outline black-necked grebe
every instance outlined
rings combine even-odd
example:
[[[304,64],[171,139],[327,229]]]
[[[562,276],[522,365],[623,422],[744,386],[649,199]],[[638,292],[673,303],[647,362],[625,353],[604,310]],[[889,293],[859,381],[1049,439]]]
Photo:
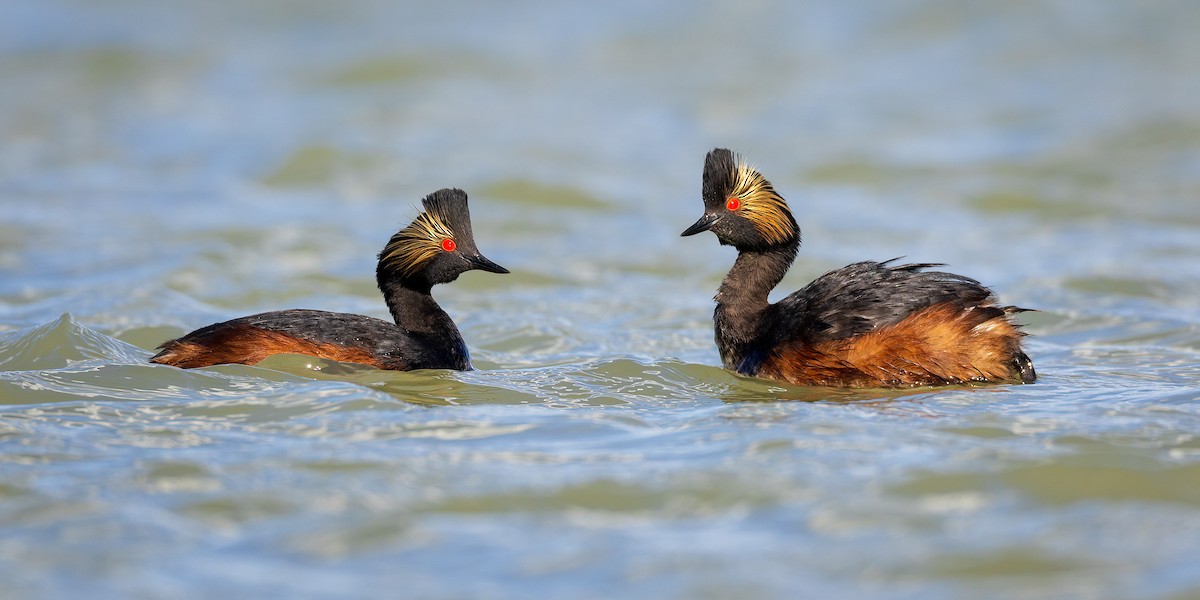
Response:
[[[476,269],[502,274],[509,271],[481,255],[473,238],[466,195],[461,189],[442,189],[423,198],[424,209],[411,224],[394,234],[379,256],[375,277],[395,323],[367,316],[314,310],[296,309],[261,313],[203,327],[180,338],[165,342],[150,362],[190,368],[232,363],[254,364],[271,355],[285,353],[302,354],[394,370],[439,369],[471,370],[468,350],[454,322],[431,296],[431,286],[454,281],[461,273]]]
[[[727,149],[715,149],[706,156],[702,187],[705,214],[681,235],[689,236],[709,229],[723,245],[733,245],[740,253],[716,294],[715,338],[725,368],[740,374],[804,385],[855,387],[896,387],[942,385],[969,382],[1033,382],[1037,378],[1031,359],[1021,350],[1022,333],[1009,317],[1026,309],[998,306],[991,291],[973,279],[950,273],[924,270],[940,264],[892,265],[893,261],[856,263],[827,273],[800,290],[771,305],[767,294],[780,282],[794,260],[800,244],[800,231],[788,206],[768,180]]]

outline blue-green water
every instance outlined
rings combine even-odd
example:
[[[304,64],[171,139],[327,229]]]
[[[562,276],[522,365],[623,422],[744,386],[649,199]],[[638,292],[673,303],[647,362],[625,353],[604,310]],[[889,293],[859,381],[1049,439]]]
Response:
[[[1191,2],[849,3],[650,4],[305,2],[181,3],[14,0],[0,5],[0,577],[6,597],[798,598],[1200,598],[1200,71],[1200,5]],[[744,152],[792,203],[806,243],[778,298],[826,270],[866,258],[942,262],[995,288],[1003,302],[1040,309],[1025,316],[1038,384],[874,393],[788,388],[724,373],[711,338],[711,295],[735,256],[709,236],[677,237],[698,215],[701,159],[715,145]],[[469,191],[479,247],[513,274],[470,273],[435,293],[463,330],[478,371],[391,373],[294,357],[193,371],[145,364],[156,344],[204,324],[262,310],[302,307],[387,316],[373,283],[374,256],[427,192],[450,185]]]

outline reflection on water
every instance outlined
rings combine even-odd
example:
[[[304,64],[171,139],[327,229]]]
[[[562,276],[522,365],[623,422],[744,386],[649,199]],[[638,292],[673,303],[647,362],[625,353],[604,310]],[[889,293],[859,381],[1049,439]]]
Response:
[[[880,6],[771,2],[731,5],[612,3],[596,9],[555,3],[402,5],[371,0],[243,4],[61,3],[18,0],[0,8],[0,521],[0,577],[12,597],[340,596],[495,597],[1191,597],[1200,593],[1194,558],[1200,550],[1200,203],[1200,41],[1195,3],[971,5],[938,1]],[[720,369],[711,331],[712,294],[734,257],[731,249],[677,239],[698,211],[701,159],[714,145],[739,149],[769,176],[795,209],[806,242],[779,295],[836,266],[863,259],[933,260],[994,287],[1004,302],[1024,306],[1038,384],[891,391],[806,389],[738,377]],[[155,345],[204,324],[263,310],[305,307],[387,316],[372,279],[376,252],[431,189],[466,188],[479,241],[510,277],[465,276],[434,292],[464,333],[478,371],[392,373],[294,355],[189,372],[145,363]]]

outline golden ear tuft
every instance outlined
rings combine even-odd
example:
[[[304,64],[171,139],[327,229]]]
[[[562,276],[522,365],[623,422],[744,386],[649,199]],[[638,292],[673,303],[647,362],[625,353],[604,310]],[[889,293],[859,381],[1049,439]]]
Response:
[[[739,156],[733,171],[734,188],[729,197],[739,200],[738,214],[749,220],[769,244],[781,244],[795,237],[796,227],[786,202],[774,189],[771,183],[757,170],[743,162]]]
[[[398,271],[406,277],[414,275],[429,261],[444,251],[443,240],[454,240],[454,233],[440,216],[435,212],[422,212],[411,224],[394,235],[380,255],[380,262]]]

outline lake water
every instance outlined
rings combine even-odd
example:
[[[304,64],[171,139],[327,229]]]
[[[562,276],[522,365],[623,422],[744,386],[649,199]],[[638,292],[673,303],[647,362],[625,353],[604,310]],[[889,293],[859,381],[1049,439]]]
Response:
[[[196,2],[9,0],[0,7],[0,575],[5,597],[822,598],[1200,598],[1200,27],[1198,2],[602,3]],[[724,373],[711,337],[712,295],[735,255],[710,236],[678,237],[699,215],[702,156],[717,145],[744,152],[792,203],[806,243],[776,299],[829,269],[867,258],[941,262],[994,288],[1003,302],[1040,310],[1024,314],[1037,385],[857,392],[786,387]],[[292,356],[192,371],[146,364],[156,344],[208,323],[265,310],[305,307],[387,316],[373,281],[375,254],[429,192],[452,185],[469,191],[479,248],[513,274],[472,273],[434,292],[464,333],[478,371],[391,373]]]

